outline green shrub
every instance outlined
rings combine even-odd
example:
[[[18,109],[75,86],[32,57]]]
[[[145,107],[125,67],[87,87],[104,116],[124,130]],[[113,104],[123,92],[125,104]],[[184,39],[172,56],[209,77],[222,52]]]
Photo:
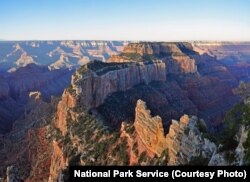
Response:
[[[69,164],[70,166],[79,165],[80,158],[80,154],[74,156],[71,156],[69,159]]]
[[[245,157],[244,158],[246,162],[246,164],[250,164],[250,132],[248,132],[248,136],[246,141],[243,145],[243,146],[245,149]]]
[[[134,125],[130,125],[129,127],[126,127],[126,132],[131,135],[132,134],[134,133],[135,129]]]
[[[209,162],[209,159],[208,158],[204,158],[204,157],[200,155],[201,156],[193,157],[192,157],[188,164],[188,165],[195,166],[207,166]]]
[[[233,151],[226,151],[224,157],[225,155],[225,159],[230,163],[231,163],[236,159],[235,155]]]
[[[145,151],[141,153],[139,159],[138,158],[138,163],[141,164],[141,163],[146,161],[147,160],[147,156],[146,151]]]

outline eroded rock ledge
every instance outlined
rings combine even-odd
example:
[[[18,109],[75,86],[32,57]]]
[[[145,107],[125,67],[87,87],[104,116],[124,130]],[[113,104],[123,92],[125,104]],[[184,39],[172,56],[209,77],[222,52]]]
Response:
[[[95,108],[101,105],[109,94],[119,91],[125,91],[129,89],[138,84],[146,83],[147,84],[153,81],[166,81],[166,71],[165,64],[161,61],[156,61],[133,63],[103,63],[96,61],[86,65],[79,70],[78,71],[75,76],[76,78],[72,85],[76,92],[76,93],[81,95],[80,99],[80,103],[87,109]]]
[[[152,117],[149,110],[147,108],[146,103],[139,99],[137,102],[134,126],[136,135],[133,142],[127,142],[130,143],[138,143],[139,153],[146,151],[147,155],[153,157],[156,155],[159,157],[167,149],[169,157],[168,165],[173,165],[188,164],[192,157],[197,157],[201,156],[210,159],[216,149],[216,145],[212,142],[205,138],[203,138],[202,134],[198,128],[198,123],[201,122],[196,116],[192,116],[184,115],[180,118],[180,121],[173,120],[168,133],[165,137],[162,123],[162,119],[158,116]],[[125,131],[124,127],[126,127],[123,123],[123,131]],[[133,156],[133,161],[136,161],[135,157]],[[129,134],[123,136],[129,136]]]

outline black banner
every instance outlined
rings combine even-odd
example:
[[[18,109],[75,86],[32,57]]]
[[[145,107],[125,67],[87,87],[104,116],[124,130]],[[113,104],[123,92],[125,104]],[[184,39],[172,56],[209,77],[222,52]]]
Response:
[[[130,179],[137,179],[139,180],[152,179],[155,181],[174,181],[185,180],[185,179],[193,181],[216,180],[223,180],[244,181],[248,181],[249,179],[248,174],[250,174],[250,168],[247,166],[224,166],[220,167],[200,166],[70,166],[70,181],[74,182],[94,180],[103,180],[111,178],[123,179],[129,180]]]

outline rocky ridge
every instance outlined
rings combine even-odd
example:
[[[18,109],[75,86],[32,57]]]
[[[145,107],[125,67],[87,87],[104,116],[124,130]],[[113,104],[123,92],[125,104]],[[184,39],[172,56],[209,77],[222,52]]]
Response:
[[[197,117],[193,116],[183,115],[180,119],[180,121],[172,120],[172,124],[170,126],[169,131],[165,136],[161,118],[158,116],[152,117],[149,110],[148,110],[144,101],[138,100],[137,105],[135,110],[136,114],[134,123],[135,133],[129,134],[127,128],[132,126],[123,123],[122,131],[126,133],[124,136],[129,139],[130,138],[134,138],[132,142],[128,142],[132,146],[136,144],[138,147],[138,153],[140,154],[146,151],[147,155],[152,158],[156,155],[156,156],[160,157],[166,150],[168,154],[168,159],[167,161],[168,165],[182,165],[189,164],[193,157],[198,157],[202,156],[204,158],[210,159],[216,149],[216,145],[212,142],[207,139],[202,137],[203,133],[199,130],[198,126],[200,122]],[[136,161],[135,153],[131,146],[131,149],[130,154],[133,153],[131,160]],[[133,137],[128,137],[132,135],[136,135]]]
[[[128,90],[129,89],[136,85],[144,83],[147,84],[153,81],[166,81],[165,63],[160,61],[144,62],[137,63],[117,64],[112,64],[97,62],[97,61],[86,65],[77,71],[73,78],[72,86],[72,90],[75,90],[76,94],[81,94],[79,102],[87,109],[95,108],[101,105],[104,101],[107,96],[115,92]]]
[[[157,43],[145,42],[141,42],[139,43],[131,43],[124,47],[122,54],[118,55],[111,56],[111,57],[108,62],[130,62],[148,60],[160,59],[166,63],[166,73],[174,74],[187,73],[197,73],[197,67],[195,59],[194,59],[189,55],[196,54],[192,49],[192,45],[189,43]]]

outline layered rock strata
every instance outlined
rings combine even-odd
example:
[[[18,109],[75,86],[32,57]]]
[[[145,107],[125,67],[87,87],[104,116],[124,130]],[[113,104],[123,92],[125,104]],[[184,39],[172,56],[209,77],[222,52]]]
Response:
[[[145,62],[125,64],[110,64],[98,62],[94,62],[86,65],[76,73],[77,79],[73,82],[72,86],[76,93],[81,95],[80,102],[86,109],[96,108],[102,104],[107,96],[115,92],[121,91],[125,91],[131,88],[136,85],[144,83],[147,84],[153,81],[166,81],[165,63],[161,61],[154,61],[145,63]],[[83,69],[87,69],[86,70],[82,72]]]
[[[193,116],[183,115],[180,119],[180,121],[172,120],[172,124],[170,126],[168,134],[165,137],[164,130],[162,124],[162,119],[158,116],[152,117],[149,110],[147,109],[146,104],[142,100],[138,100],[137,102],[134,126],[135,128],[136,135],[134,143],[138,143],[138,147],[140,152],[144,150],[149,156],[153,157],[154,155],[161,156],[164,150],[167,150],[169,158],[168,165],[180,165],[187,164],[191,161],[192,157],[197,157],[201,156],[205,158],[210,158],[216,149],[216,145],[212,142],[207,139],[202,137],[202,134],[199,130],[197,125],[199,121],[197,117]]]

